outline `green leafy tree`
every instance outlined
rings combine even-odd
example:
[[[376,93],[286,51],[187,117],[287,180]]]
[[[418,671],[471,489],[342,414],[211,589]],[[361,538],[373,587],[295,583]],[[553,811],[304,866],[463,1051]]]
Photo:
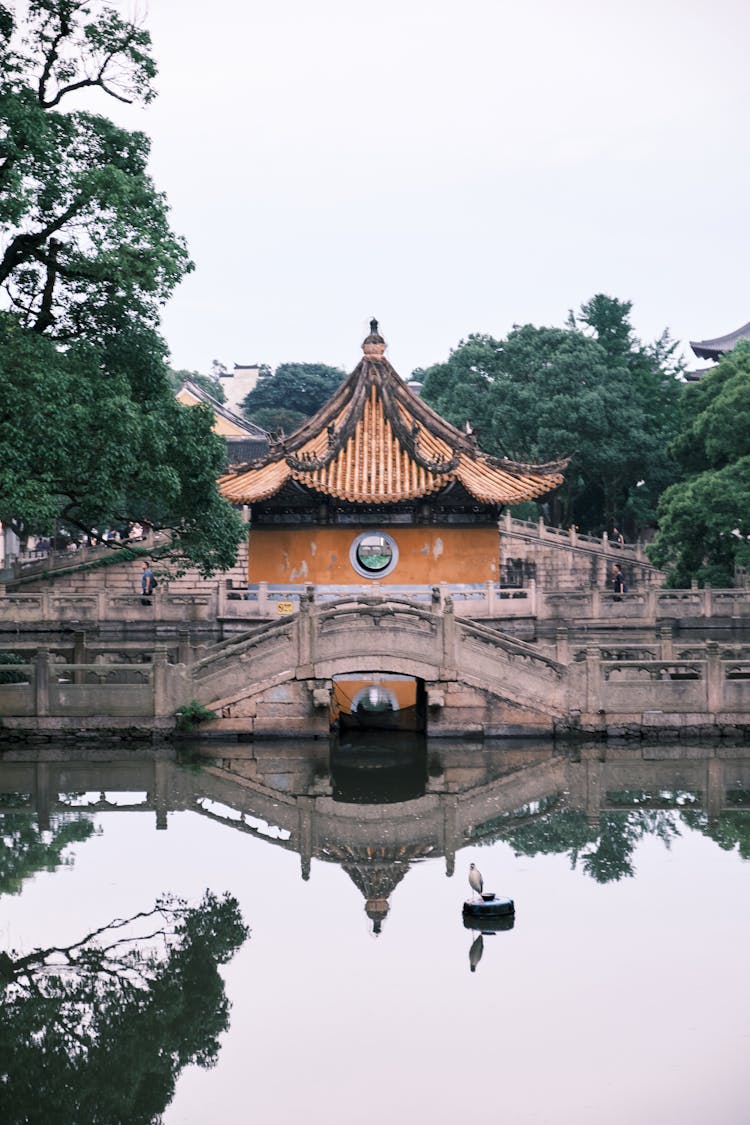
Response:
[[[269,430],[284,429],[287,433],[296,428],[323,406],[346,377],[346,373],[342,369],[314,363],[285,363],[278,366],[273,374],[268,374],[259,378],[257,385],[246,397],[243,404],[244,413],[252,422]]]
[[[0,988],[3,1004],[0,1038],[2,1077],[0,1084],[0,1118],[9,1125],[44,1125],[55,1120],[74,1125],[123,1123],[145,1125],[157,1121],[173,1097],[177,1076],[186,1065],[213,1066],[218,1055],[219,1037],[229,1026],[229,1005],[218,967],[227,962],[248,936],[235,899],[207,892],[198,907],[166,896],[151,909],[125,920],[117,919],[68,946],[52,946],[23,955],[0,953]]]
[[[682,479],[667,488],[659,503],[659,530],[649,553],[653,563],[667,570],[670,586],[688,586],[692,579],[720,586],[733,585],[736,567],[750,568],[750,344],[742,341],[697,383],[685,386],[681,395],[678,434],[671,447],[682,471]]]
[[[649,349],[635,341],[628,318],[631,305],[600,295],[582,308],[580,329],[572,315],[566,328],[515,327],[505,341],[473,334],[453,351],[448,361],[424,371],[424,399],[458,427],[471,422],[485,451],[524,462],[542,462],[571,454],[564,482],[553,500],[553,519],[601,530],[615,523],[633,530],[653,514],[652,503],[669,477],[670,466],[664,443],[677,400],[676,365],[671,362],[673,347],[666,336]],[[643,481],[645,464],[649,466],[647,482]]]
[[[175,553],[207,571],[231,566],[244,531],[241,520],[219,496],[215,483],[224,463],[224,443],[211,434],[211,411],[186,411],[174,402],[158,327],[161,306],[191,266],[183,240],[170,231],[167,204],[146,173],[150,142],[142,133],[124,130],[105,117],[76,107],[82,91],[127,100],[151,101],[155,71],[147,32],[94,0],[30,0],[25,19],[17,24],[9,8],[0,4],[0,290],[5,300],[0,319],[0,519],[22,532],[50,532],[56,519],[84,532],[133,519],[149,520],[173,531]]]

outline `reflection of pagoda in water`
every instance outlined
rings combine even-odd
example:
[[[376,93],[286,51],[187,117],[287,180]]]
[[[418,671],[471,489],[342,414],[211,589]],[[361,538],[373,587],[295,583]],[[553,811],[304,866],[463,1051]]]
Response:
[[[543,830],[550,813],[575,813],[593,829],[612,812],[630,808],[675,809],[675,800],[707,814],[710,819],[748,807],[750,791],[750,748],[715,745],[701,754],[695,746],[674,743],[667,759],[638,744],[587,745],[561,754],[549,745],[496,746],[440,740],[425,752],[422,794],[381,804],[340,800],[330,747],[320,743],[261,743],[200,747],[200,768],[183,768],[169,750],[122,758],[123,751],[92,752],[85,760],[58,760],[53,748],[7,751],[0,762],[0,801],[3,811],[33,814],[44,831],[59,811],[110,812],[153,809],[158,830],[168,828],[168,812],[187,810],[300,855],[302,878],[310,878],[312,860],[340,865],[364,897],[365,911],[375,933],[380,933],[394,892],[416,862],[444,855],[447,875],[453,875],[457,850],[515,836],[519,830]]]
[[[396,887],[407,874],[412,864],[427,857],[431,849],[426,850],[416,845],[410,848],[402,845],[395,850],[384,846],[376,847],[330,849],[328,859],[339,864],[365,898],[365,912],[372,923],[373,934],[378,935],[389,912],[391,896]]]

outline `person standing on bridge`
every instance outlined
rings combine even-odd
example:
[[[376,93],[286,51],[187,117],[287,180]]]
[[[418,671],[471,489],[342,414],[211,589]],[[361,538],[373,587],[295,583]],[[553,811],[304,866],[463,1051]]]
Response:
[[[155,582],[154,573],[148,560],[144,560],[141,578],[142,594],[145,598],[153,593]]]
[[[612,533],[611,542],[615,544],[620,547],[624,546],[624,538],[622,534],[617,527],[614,527]]]
[[[624,575],[619,564],[614,564],[614,569],[612,581],[614,594],[616,600],[620,600],[621,595],[627,592],[627,587]]]

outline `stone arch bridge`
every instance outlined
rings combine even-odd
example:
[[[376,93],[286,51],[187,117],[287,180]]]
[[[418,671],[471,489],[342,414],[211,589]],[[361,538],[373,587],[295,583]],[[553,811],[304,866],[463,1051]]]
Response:
[[[407,675],[424,682],[427,733],[434,736],[479,735],[491,736],[546,735],[569,724],[571,690],[585,690],[585,669],[564,664],[532,646],[485,625],[456,618],[450,598],[442,607],[436,599],[430,607],[399,596],[345,596],[322,606],[303,598],[299,613],[216,645],[185,673],[190,677],[182,693],[217,712],[214,729],[261,736],[285,734],[322,734],[328,730],[333,677],[364,673]]]

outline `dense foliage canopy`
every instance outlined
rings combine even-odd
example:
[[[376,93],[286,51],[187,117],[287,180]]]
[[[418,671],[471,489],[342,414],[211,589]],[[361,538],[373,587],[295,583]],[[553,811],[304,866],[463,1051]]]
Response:
[[[679,432],[671,448],[682,471],[682,478],[665,490],[659,505],[659,531],[650,552],[653,562],[667,570],[672,585],[687,586],[693,578],[720,586],[733,585],[736,567],[750,568],[750,344],[743,341],[695,384],[685,386],[680,403]]]
[[[254,423],[270,431],[282,429],[289,434],[321,408],[346,377],[346,372],[341,369],[318,363],[285,363],[279,365],[273,373],[262,374],[256,386],[246,397],[243,406],[246,416]]]
[[[665,448],[674,431],[679,384],[676,377],[679,367],[672,360],[674,348],[666,333],[657,343],[645,347],[634,337],[629,320],[630,304],[600,294],[584,305],[577,319],[571,314],[566,328],[517,327],[502,341],[486,335],[473,335],[458,345],[447,362],[423,371],[423,398],[458,427],[470,421],[484,450],[524,462],[541,462],[571,455],[564,483],[552,500],[552,521],[601,531],[615,523],[632,531],[653,516],[657,497],[671,478],[672,465]]]
[[[50,532],[55,519],[83,531],[126,523],[129,519],[150,520],[174,531],[175,552],[209,570],[231,565],[244,530],[240,520],[218,494],[214,481],[224,465],[224,446],[211,432],[212,414],[199,408],[187,410],[175,404],[157,326],[161,307],[190,266],[184,242],[169,229],[167,201],[155,188],[147,172],[149,141],[142,133],[124,130],[102,115],[80,108],[81,96],[151,101],[155,71],[147,32],[94,0],[30,0],[25,20],[16,25],[11,10],[0,4],[0,286],[5,308],[0,308],[0,519],[23,532]]]

